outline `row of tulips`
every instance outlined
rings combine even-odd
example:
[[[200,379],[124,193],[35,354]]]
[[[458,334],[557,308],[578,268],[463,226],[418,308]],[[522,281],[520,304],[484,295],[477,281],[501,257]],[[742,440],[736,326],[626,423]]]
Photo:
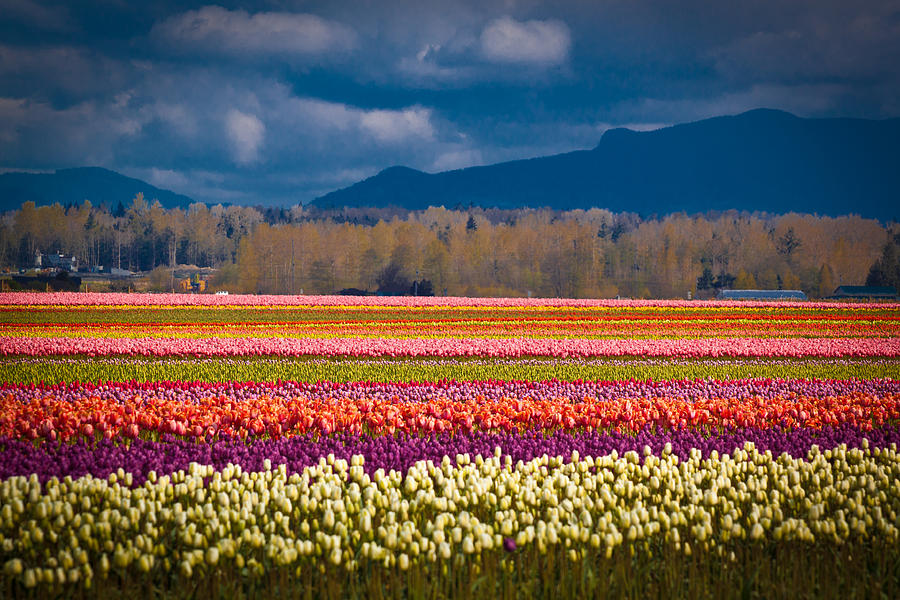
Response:
[[[652,448],[601,455],[542,456],[516,463],[498,447],[494,453],[417,462],[405,471],[366,470],[366,456],[355,455],[348,461],[330,455],[296,473],[264,459],[262,471],[248,471],[237,463],[218,468],[194,463],[173,473],[149,472],[142,486],[124,468],[105,476],[40,480],[37,475],[6,478],[0,485],[0,558],[3,562],[2,589],[12,596],[69,594],[82,591],[156,590],[186,597],[276,592],[330,596],[390,592],[410,596],[542,594],[598,595],[611,588],[623,595],[677,595],[723,580],[722,572],[737,571],[745,583],[731,594],[785,594],[785,581],[792,581],[797,594],[828,591],[816,578],[825,577],[833,596],[846,595],[860,576],[878,574],[865,588],[889,597],[898,593],[900,463],[895,444],[887,449],[863,439],[858,447],[813,448],[798,456],[759,451],[751,441],[725,455],[712,450],[706,458],[696,448],[681,458],[669,443],[657,455]],[[765,569],[763,577],[750,577],[750,569]]]
[[[807,379],[898,378],[900,364],[896,359],[871,358],[867,359],[671,359],[654,358],[632,359],[609,358],[593,359],[493,359],[471,358],[462,359],[408,358],[346,359],[245,357],[241,358],[151,358],[97,357],[87,360],[71,357],[0,358],[4,381],[22,383],[93,381],[164,381],[171,380],[212,382],[231,381],[274,381],[278,380],[351,382],[358,381],[394,382],[495,379],[541,381],[556,379],[569,381],[584,380],[666,380],[712,378],[721,380],[751,378],[774,378]]]
[[[529,322],[498,323],[490,322],[477,325],[453,323],[406,323],[386,325],[379,323],[351,324],[242,324],[202,323],[180,324],[136,323],[119,325],[105,324],[20,324],[0,325],[0,337],[59,337],[129,338],[292,337],[333,338],[338,337],[373,337],[406,338],[410,337],[465,338],[505,338],[520,337],[543,338],[634,338],[761,337],[887,337],[900,333],[900,322],[863,323],[831,322],[796,323],[788,322],[766,322],[728,323],[703,321],[682,324],[662,323],[639,324],[633,323],[555,323],[551,325]]]
[[[787,324],[812,326],[828,324],[861,325],[889,325],[898,321],[898,311],[890,306],[872,305],[867,308],[851,308],[838,304],[831,308],[788,308],[770,305],[766,307],[704,307],[678,308],[650,305],[643,307],[536,307],[532,306],[488,307],[460,307],[310,306],[190,306],[174,307],[152,306],[63,307],[51,306],[5,306],[0,303],[0,322],[7,325],[26,324],[69,325],[105,324],[112,327],[139,326],[143,324],[194,325],[225,323],[236,325],[267,324],[274,326],[348,325],[377,327],[410,324],[457,326],[493,325],[562,326],[590,323],[596,326],[688,326],[696,324],[770,324],[774,326]]]
[[[506,339],[412,338],[210,338],[198,339],[176,338],[90,338],[65,337],[43,338],[0,337],[0,356],[84,355],[89,357],[114,355],[167,357],[176,356],[211,357],[252,356],[398,357],[509,357],[544,356],[565,358],[619,356],[658,357],[835,357],[900,357],[900,337],[869,338],[737,338],[659,339],[537,339],[523,338]]]
[[[439,306],[462,307],[624,307],[661,307],[669,309],[724,308],[772,308],[773,302],[727,301],[632,300],[537,298],[412,297],[356,296],[239,295],[149,294],[103,293],[63,293],[12,292],[0,295],[0,304],[8,306],[191,306],[339,306],[396,307],[432,307]],[[872,308],[870,303],[794,302],[777,302],[778,307],[813,309],[854,308]],[[886,303],[877,306],[898,309],[900,304]]]
[[[166,435],[155,441],[141,438],[130,441],[78,439],[66,444],[36,444],[27,440],[0,437],[0,480],[16,476],[37,475],[40,482],[90,475],[101,480],[121,470],[131,474],[132,485],[143,485],[152,472],[166,474],[188,469],[191,463],[210,465],[219,470],[230,464],[239,465],[244,471],[263,471],[267,459],[276,466],[284,464],[289,475],[318,464],[321,458],[330,456],[350,462],[357,454],[364,457],[364,470],[371,475],[377,470],[406,472],[421,460],[439,463],[446,457],[491,455],[500,447],[502,459],[509,457],[513,464],[531,461],[544,455],[560,457],[622,455],[632,451],[645,455],[645,447],[655,456],[668,451],[684,461],[696,450],[705,460],[715,452],[721,455],[730,454],[750,441],[760,452],[804,458],[812,448],[860,448],[866,439],[873,447],[888,448],[900,441],[900,423],[874,429],[843,425],[818,428],[795,428],[790,430],[768,427],[752,427],[713,431],[690,429],[660,431],[649,427],[636,432],[582,432],[578,433],[529,431],[512,433],[481,432],[450,434],[378,436],[341,433],[330,436],[298,436],[249,440],[225,439],[199,444],[189,439]]]
[[[387,327],[405,325],[428,326],[482,326],[515,327],[525,325],[576,327],[585,325],[604,326],[718,325],[747,326],[764,324],[821,326],[829,324],[850,325],[897,325],[896,311],[878,309],[853,311],[799,310],[774,313],[763,310],[725,311],[709,309],[686,311],[640,310],[580,309],[576,311],[556,308],[478,309],[420,309],[412,313],[409,308],[385,312],[346,307],[334,308],[293,308],[276,311],[267,308],[241,309],[191,307],[187,308],[131,307],[96,308],[57,308],[31,307],[27,310],[0,306],[0,323],[7,327],[40,324],[48,326],[144,327],[152,324],[171,326],[202,326],[221,322],[231,326],[268,325],[282,327],[291,326],[302,327],[348,325],[375,327]]]
[[[618,387],[592,384],[536,384],[371,385],[338,385],[216,386],[180,384],[172,386],[95,386],[6,387],[0,396],[0,435],[35,440],[65,441],[80,437],[131,438],[171,434],[198,439],[344,433],[381,435],[482,432],[636,430],[651,426],[663,430],[693,428],[716,429],[738,427],[818,428],[842,424],[871,429],[900,420],[900,383],[893,380],[881,382],[727,383],[719,391],[709,392],[715,386],[651,384]]]
[[[697,379],[689,380],[544,380],[492,380],[470,381],[443,380],[420,383],[361,381],[341,383],[327,381],[309,382],[298,381],[256,382],[231,381],[210,383],[185,381],[30,384],[0,383],[0,395],[13,394],[20,402],[31,403],[51,395],[70,402],[74,397],[87,396],[120,401],[135,394],[172,398],[176,396],[184,402],[195,403],[207,397],[227,396],[240,400],[262,396],[285,398],[303,397],[317,402],[339,397],[426,402],[439,397],[460,402],[481,398],[500,402],[510,398],[534,399],[566,399],[572,402],[580,402],[586,399],[606,400],[660,397],[688,400],[716,398],[739,401],[753,397],[806,396],[826,397],[859,393],[881,395],[900,392],[900,381],[890,378],[854,379],[850,380],[749,378],[733,380]]]

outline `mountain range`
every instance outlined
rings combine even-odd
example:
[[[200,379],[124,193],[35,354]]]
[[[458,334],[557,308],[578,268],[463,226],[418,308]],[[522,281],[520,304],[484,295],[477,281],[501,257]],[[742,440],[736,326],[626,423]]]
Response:
[[[11,172],[0,174],[0,211],[16,210],[26,201],[32,201],[39,206],[57,203],[64,205],[81,203],[86,199],[95,205],[105,204],[110,210],[115,210],[120,201],[127,208],[136,194],[142,193],[149,203],[156,199],[166,208],[186,208],[194,201],[189,197],[156,187],[139,179],[128,177],[114,171],[98,167],[81,167],[56,170],[52,173],[37,173]]]
[[[607,130],[593,149],[430,174],[402,166],[390,167],[370,178],[315,199],[311,206],[326,210],[360,207],[422,209],[433,206],[461,209],[470,207],[580,209],[595,207],[650,216],[682,212],[691,214],[734,209],[775,213],[799,212],[833,216],[855,214],[887,221],[900,219],[900,119],[876,120],[852,119],[805,119],[777,110],[760,109],[733,116],[718,117],[649,131],[637,131],[621,128]],[[0,212],[19,208],[24,201],[34,201],[37,205],[81,203],[86,199],[114,210],[120,201],[127,206],[139,191],[148,200],[158,199],[165,208],[190,206],[191,198],[100,167],[61,169],[53,173],[0,173]]]
[[[555,209],[599,208],[650,215],[683,212],[690,214],[732,209],[778,213],[799,212],[837,216],[851,213],[886,220],[900,220],[900,119],[878,120],[850,119],[805,119],[777,110],[759,109],[734,116],[718,117],[646,132],[619,128],[606,131],[594,149],[431,174],[404,167],[391,167],[366,180],[315,199],[313,205],[324,209],[396,206],[412,210],[441,205],[451,209],[475,206],[503,208],[544,207]]]

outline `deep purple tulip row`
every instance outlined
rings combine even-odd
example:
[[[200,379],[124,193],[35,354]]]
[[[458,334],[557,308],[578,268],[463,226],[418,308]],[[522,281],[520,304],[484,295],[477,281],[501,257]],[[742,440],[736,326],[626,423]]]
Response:
[[[238,440],[221,440],[213,443],[199,444],[166,436],[162,441],[135,440],[128,446],[107,441],[90,444],[82,440],[72,444],[35,446],[27,441],[0,439],[0,480],[13,476],[36,474],[41,481],[56,477],[92,475],[103,479],[120,468],[133,475],[135,484],[141,484],[151,470],[161,475],[188,468],[191,462],[213,465],[217,470],[232,462],[248,471],[262,470],[265,458],[274,466],[285,464],[289,474],[300,471],[330,454],[349,461],[353,455],[365,457],[365,470],[371,473],[380,468],[404,472],[419,460],[430,460],[437,464],[446,456],[453,458],[460,454],[490,456],[498,447],[516,463],[545,455],[569,458],[575,450],[582,456],[605,456],[615,451],[621,454],[631,450],[642,454],[646,446],[657,456],[671,443],[671,452],[684,459],[696,448],[707,458],[713,450],[725,455],[752,441],[758,450],[803,458],[814,444],[823,450],[841,446],[860,447],[865,438],[872,447],[886,448],[900,441],[900,424],[868,431],[845,425],[814,430],[802,428],[790,430],[748,428],[706,433],[695,430],[680,430],[658,433],[648,429],[633,435],[619,433],[539,434],[489,434],[483,433],[424,436],[377,436],[339,435],[315,439],[303,436],[288,438],[258,440],[248,444]]]

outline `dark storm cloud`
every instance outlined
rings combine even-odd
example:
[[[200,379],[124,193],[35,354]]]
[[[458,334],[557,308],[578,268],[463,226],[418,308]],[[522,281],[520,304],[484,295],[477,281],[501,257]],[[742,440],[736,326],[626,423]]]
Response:
[[[300,202],[395,164],[439,170],[594,146],[608,127],[625,126],[642,129],[762,107],[781,108],[803,116],[891,117],[900,115],[900,0],[855,3],[833,0],[726,3],[713,0],[549,2],[503,0],[422,2],[381,1],[220,3],[40,2],[33,0],[0,0],[0,169],[47,169],[86,164],[104,165],[206,201],[251,202]]]

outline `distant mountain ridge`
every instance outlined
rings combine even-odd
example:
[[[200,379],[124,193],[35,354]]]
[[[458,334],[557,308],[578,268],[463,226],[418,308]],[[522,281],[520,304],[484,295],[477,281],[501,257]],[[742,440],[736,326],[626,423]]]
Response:
[[[84,167],[57,170],[53,173],[37,173],[11,172],[0,174],[0,211],[17,210],[24,202],[32,201],[39,206],[55,204],[81,204],[85,199],[96,205],[105,204],[109,210],[114,210],[120,202],[127,207],[136,194],[143,193],[148,203],[156,199],[166,208],[186,208],[195,201],[190,198],[168,190],[161,189],[139,179],[128,177],[113,171],[98,167]]]
[[[431,174],[404,167],[392,167],[358,183],[317,198],[312,204],[322,208],[399,206],[413,211],[439,205],[451,208],[470,205],[501,208],[542,207],[557,209],[599,208],[644,214],[696,213],[730,209],[784,213],[792,211],[834,216],[854,213],[883,220],[900,219],[900,120],[804,119],[778,110],[758,109],[734,116],[718,117],[646,132],[618,129],[606,131],[594,149]]]

